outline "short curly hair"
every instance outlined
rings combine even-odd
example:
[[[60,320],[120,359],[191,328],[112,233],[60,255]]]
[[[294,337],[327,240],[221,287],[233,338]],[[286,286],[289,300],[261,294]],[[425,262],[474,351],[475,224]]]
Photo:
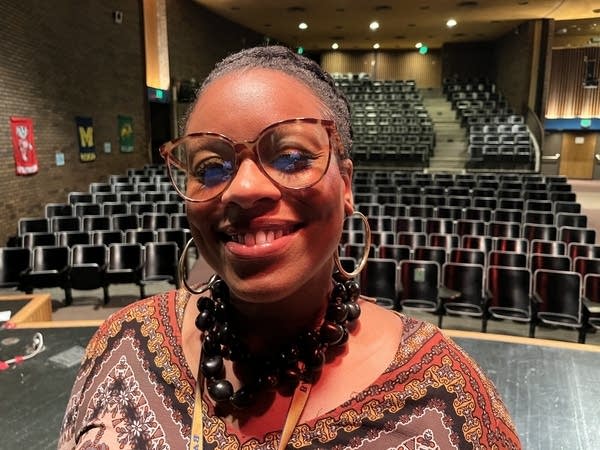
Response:
[[[196,99],[184,118],[184,123],[188,122],[189,116],[200,96],[209,84],[218,78],[234,71],[258,68],[264,68],[280,71],[297,79],[309,87],[321,101],[335,123],[343,148],[341,155],[342,159],[349,157],[352,146],[352,131],[350,105],[345,95],[336,85],[332,77],[314,61],[298,54],[285,46],[273,45],[245,49],[228,56],[216,64],[214,68],[203,82],[196,95]]]

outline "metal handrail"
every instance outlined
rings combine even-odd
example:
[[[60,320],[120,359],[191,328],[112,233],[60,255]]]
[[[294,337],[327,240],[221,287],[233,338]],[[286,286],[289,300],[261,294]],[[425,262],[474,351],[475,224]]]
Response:
[[[545,161],[556,161],[560,159],[561,155],[560,153],[557,153],[553,155],[546,155],[542,156],[542,159]]]
[[[526,122],[530,131],[530,133],[533,138],[535,154],[535,170],[536,172],[540,170],[540,161],[542,158],[541,156],[543,152],[544,144],[544,129],[540,119],[536,113],[528,106],[526,114]]]

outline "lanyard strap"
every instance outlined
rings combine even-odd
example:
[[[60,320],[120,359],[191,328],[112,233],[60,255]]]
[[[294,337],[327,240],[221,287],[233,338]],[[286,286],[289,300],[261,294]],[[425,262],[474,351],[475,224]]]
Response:
[[[280,441],[278,446],[278,450],[284,450],[288,443],[307,403],[309,397],[312,384],[300,381],[294,392],[290,406],[287,414]],[[189,450],[203,450],[203,429],[202,392],[201,383],[204,381],[200,378],[196,384],[193,419],[189,446]]]
[[[203,450],[203,433],[202,404],[201,379],[196,384],[194,407],[192,427],[189,446],[189,450]]]

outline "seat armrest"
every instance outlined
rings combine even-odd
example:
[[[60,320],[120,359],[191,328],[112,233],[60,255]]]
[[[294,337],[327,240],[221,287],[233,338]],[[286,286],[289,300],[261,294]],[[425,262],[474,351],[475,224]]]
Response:
[[[539,294],[535,293],[534,293],[532,297],[532,300],[534,304],[542,304],[543,302],[544,301],[540,298]]]
[[[450,300],[454,300],[458,298],[462,295],[462,293],[458,291],[450,289],[443,285],[442,284],[439,288],[438,293],[439,298],[445,301]]]
[[[600,304],[599,302],[595,302],[585,297],[583,297],[583,303],[584,305],[591,314],[600,314]]]

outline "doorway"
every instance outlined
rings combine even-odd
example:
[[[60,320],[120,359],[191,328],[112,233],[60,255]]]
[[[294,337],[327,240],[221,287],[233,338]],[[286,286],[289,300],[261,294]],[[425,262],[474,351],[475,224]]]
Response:
[[[594,159],[597,135],[594,133],[577,132],[579,133],[564,133],[562,141],[559,174],[576,179],[592,179],[593,175],[595,159]]]
[[[172,139],[171,126],[171,105],[168,103],[162,103],[149,101],[150,111],[151,146],[152,146],[151,152],[152,164],[162,164],[163,160],[159,153],[159,149],[162,144]]]

